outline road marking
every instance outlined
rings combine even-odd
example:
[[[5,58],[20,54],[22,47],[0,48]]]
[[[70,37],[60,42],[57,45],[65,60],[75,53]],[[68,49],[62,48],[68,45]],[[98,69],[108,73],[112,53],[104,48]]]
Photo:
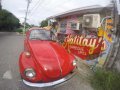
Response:
[[[12,79],[12,74],[10,70],[6,71],[3,75],[3,79]]]

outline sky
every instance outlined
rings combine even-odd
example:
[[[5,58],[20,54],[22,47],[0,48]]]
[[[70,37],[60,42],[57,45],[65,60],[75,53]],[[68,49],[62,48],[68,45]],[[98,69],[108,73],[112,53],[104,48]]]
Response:
[[[29,5],[29,10],[28,14],[27,21],[29,24],[39,25],[40,22],[48,17],[53,16],[60,13],[71,10],[72,9],[88,6],[95,5],[106,5],[110,3],[110,0],[31,0],[30,7]],[[17,17],[18,17],[21,23],[24,21],[25,14],[27,6],[27,1],[29,0],[2,0],[2,5],[3,9],[6,9],[11,12]]]

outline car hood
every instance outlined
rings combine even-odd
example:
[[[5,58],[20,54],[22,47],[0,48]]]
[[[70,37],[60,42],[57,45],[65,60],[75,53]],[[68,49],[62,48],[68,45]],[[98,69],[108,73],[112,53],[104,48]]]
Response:
[[[67,52],[62,46],[55,42],[49,41],[38,41],[33,40],[29,41],[29,44],[31,48],[31,53],[32,53],[34,58],[42,72],[42,74],[43,72],[45,76],[46,74],[46,77],[51,78],[58,78],[63,76],[67,74],[68,73],[69,73],[70,58],[68,53]]]

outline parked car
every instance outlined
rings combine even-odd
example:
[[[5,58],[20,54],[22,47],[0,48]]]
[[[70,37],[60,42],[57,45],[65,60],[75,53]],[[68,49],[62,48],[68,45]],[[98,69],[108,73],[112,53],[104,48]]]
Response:
[[[41,87],[50,86],[58,84],[63,82],[69,79],[73,74],[74,70],[76,66],[76,62],[75,58],[72,54],[67,52],[60,44],[52,40],[51,39],[50,31],[48,30],[43,29],[39,28],[30,28],[26,33],[26,37],[24,41],[24,50],[21,54],[19,60],[19,64],[20,74],[22,78],[24,83],[30,86]]]

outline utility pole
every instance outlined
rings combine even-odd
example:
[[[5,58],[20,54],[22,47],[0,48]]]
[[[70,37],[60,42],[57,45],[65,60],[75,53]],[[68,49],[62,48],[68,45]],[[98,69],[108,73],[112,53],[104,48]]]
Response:
[[[0,0],[0,11],[2,8],[2,0]]]
[[[24,24],[23,34],[25,34],[26,30],[26,22],[28,14],[29,7],[31,2],[31,0],[27,0],[27,9],[25,13]]]

